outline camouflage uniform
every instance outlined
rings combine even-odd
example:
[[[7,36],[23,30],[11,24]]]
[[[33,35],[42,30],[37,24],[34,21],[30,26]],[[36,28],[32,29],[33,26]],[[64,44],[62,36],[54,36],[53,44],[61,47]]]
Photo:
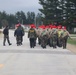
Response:
[[[63,33],[62,29],[58,29],[57,34],[58,34],[57,43],[58,47],[62,47],[62,33]]]
[[[42,34],[41,32],[41,46],[42,48],[46,48],[48,38],[46,32],[46,30],[43,30]]]
[[[22,31],[21,41],[21,45],[23,41],[23,36],[25,35],[25,31],[24,31],[23,27],[19,26]]]
[[[30,28],[30,30],[28,32],[28,37],[30,41],[30,47],[32,48],[33,47],[34,49],[35,43],[35,38],[37,37],[36,32],[34,28]]]
[[[56,48],[57,44],[57,29],[55,28],[53,29],[52,30],[51,36],[52,42],[53,49],[54,48]]]
[[[63,30],[62,39],[62,43],[63,49],[65,49],[67,44],[67,40],[69,35],[69,32],[67,30]]]
[[[22,35],[23,35],[22,31],[20,27],[19,27],[15,30],[14,35],[15,37],[16,35],[17,46],[22,45]]]
[[[48,33],[49,40],[48,40],[49,42],[49,46],[52,47],[53,46],[52,41],[53,43],[52,38],[52,29],[49,29],[49,35]]]
[[[49,28],[46,28],[45,30],[47,38],[47,45],[49,45]]]
[[[38,38],[38,43],[40,46],[41,42],[41,34],[43,30],[42,28],[38,28],[37,34]]]

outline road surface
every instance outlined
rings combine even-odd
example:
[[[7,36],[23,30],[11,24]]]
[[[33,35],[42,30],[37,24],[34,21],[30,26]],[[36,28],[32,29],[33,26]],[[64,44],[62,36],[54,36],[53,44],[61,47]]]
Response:
[[[27,33],[25,34],[23,44],[22,46],[17,46],[16,43],[16,38],[14,36],[14,31],[11,31],[10,29],[10,40],[12,44],[10,47],[7,42],[5,47],[4,45],[3,47],[3,38],[0,38],[0,75],[76,75],[76,55],[68,50],[66,49],[59,48],[55,49],[52,48],[48,46],[47,47],[46,49],[42,49],[37,43],[37,46],[36,47],[31,49],[29,45],[29,41],[27,37]]]

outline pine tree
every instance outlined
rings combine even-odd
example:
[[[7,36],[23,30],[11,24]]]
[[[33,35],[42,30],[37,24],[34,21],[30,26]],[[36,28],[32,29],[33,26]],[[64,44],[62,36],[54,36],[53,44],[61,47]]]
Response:
[[[71,26],[75,26],[75,23],[73,22],[76,22],[76,1],[74,0],[39,0],[39,2],[42,6],[44,8],[40,9],[39,9],[42,14],[44,14],[43,20],[44,22],[44,24],[53,23],[55,22],[59,24],[60,22],[62,25]]]
[[[75,16],[76,11],[75,4],[70,0],[60,0],[60,7],[62,10],[62,18],[63,16],[62,20],[62,24],[68,26],[72,27],[70,26],[72,25],[73,27],[73,23]]]
[[[44,23],[47,24],[57,22],[61,21],[58,19],[61,19],[60,15],[61,11],[59,8],[59,1],[57,0],[38,0],[41,2],[38,2],[42,5],[43,9],[38,9],[42,12],[40,13],[43,13],[45,17],[44,18]]]

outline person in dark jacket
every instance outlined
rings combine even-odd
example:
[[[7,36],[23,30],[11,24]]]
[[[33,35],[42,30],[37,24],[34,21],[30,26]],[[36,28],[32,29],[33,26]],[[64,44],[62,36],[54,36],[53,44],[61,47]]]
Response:
[[[22,45],[22,42],[21,37],[23,36],[22,31],[20,27],[17,27],[17,28],[14,33],[14,36],[16,36],[17,46]]]
[[[4,37],[3,46],[5,46],[6,38],[8,43],[10,46],[11,44],[9,40],[9,30],[8,26],[6,26],[3,31]]]
[[[20,23],[19,26],[22,31],[21,42],[22,45],[23,39],[24,34],[25,36],[25,32],[22,26],[21,25]]]

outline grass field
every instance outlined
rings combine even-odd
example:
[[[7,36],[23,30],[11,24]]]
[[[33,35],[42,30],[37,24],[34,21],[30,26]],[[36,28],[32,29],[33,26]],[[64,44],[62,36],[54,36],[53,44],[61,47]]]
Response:
[[[70,37],[72,38],[68,38],[68,43],[74,45],[76,45],[76,34],[70,34]]]
[[[70,44],[76,45],[76,38],[69,38],[68,41],[69,45]]]

